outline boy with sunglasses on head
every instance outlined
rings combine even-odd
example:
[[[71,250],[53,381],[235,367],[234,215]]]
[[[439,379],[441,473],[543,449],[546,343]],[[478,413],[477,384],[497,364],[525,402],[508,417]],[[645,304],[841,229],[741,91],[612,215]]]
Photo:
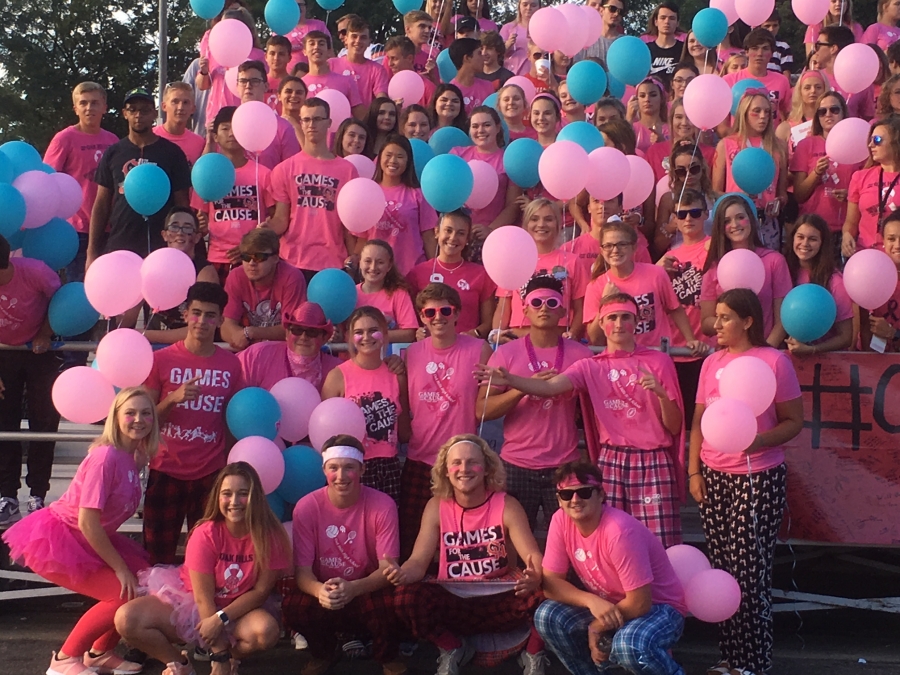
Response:
[[[603,27],[600,35],[596,42],[578,53],[574,58],[575,62],[587,59],[598,59],[603,67],[606,68],[606,57],[610,46],[614,40],[623,35],[622,23],[627,12],[627,0],[587,0],[586,6],[597,11],[601,16]]]
[[[229,297],[223,316],[222,337],[238,352],[255,342],[270,340],[283,340],[282,315],[284,308],[297,306],[306,300],[306,281],[301,271],[279,258],[279,237],[271,230],[256,227],[241,239],[240,252],[241,266],[232,269],[224,286]]]

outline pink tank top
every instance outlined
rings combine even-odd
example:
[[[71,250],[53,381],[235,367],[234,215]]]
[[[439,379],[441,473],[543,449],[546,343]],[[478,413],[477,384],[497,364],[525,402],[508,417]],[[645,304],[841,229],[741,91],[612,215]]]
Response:
[[[733,178],[731,169],[732,163],[736,155],[745,147],[761,147],[761,139],[748,139],[747,145],[742,148],[739,144],[739,137],[732,135],[724,139],[726,151],[726,181],[725,192],[744,192],[738,187]],[[777,195],[777,188],[779,180],[779,167],[776,159],[776,170],[774,180],[767,189],[762,193],[755,196],[754,201],[758,208],[763,209],[770,202],[774,201]]]
[[[364,413],[366,420],[366,435],[363,441],[366,459],[395,457],[397,453],[398,437],[397,432],[399,415],[402,409],[401,404],[398,378],[383,363],[375,370],[364,369],[351,360],[343,363],[337,367],[343,372],[344,382],[344,397],[353,400]]]
[[[504,575],[508,569],[508,556],[506,547],[503,520],[506,493],[498,492],[492,494],[483,505],[465,510],[453,498],[440,501],[440,520],[441,534],[439,571],[438,578],[444,580],[473,580],[493,578]]]

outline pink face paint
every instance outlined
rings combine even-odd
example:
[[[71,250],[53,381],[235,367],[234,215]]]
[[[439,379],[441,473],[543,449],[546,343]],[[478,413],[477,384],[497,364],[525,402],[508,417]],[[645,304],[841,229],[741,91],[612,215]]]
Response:
[[[354,334],[353,337],[354,342],[358,344],[359,343],[363,340],[365,336],[362,334]]]
[[[374,331],[372,334],[372,338],[377,341],[382,341],[384,337],[384,334],[380,331]]]

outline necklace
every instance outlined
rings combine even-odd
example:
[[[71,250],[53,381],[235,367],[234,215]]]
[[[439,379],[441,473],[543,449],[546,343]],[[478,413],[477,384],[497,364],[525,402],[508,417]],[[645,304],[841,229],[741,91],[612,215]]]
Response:
[[[537,356],[529,334],[525,335],[525,340],[526,350],[533,372],[538,374],[542,369],[541,364]],[[564,359],[565,345],[565,340],[560,336],[557,343],[557,349],[555,361],[553,368],[557,373],[561,373]]]
[[[439,258],[435,258],[436,264],[443,269],[448,272],[454,272],[464,265],[466,261],[463,259],[454,267],[447,267],[441,262]]]

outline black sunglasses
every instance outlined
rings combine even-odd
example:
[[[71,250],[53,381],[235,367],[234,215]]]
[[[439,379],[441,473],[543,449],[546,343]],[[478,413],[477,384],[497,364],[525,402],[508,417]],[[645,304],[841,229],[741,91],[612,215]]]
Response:
[[[288,329],[291,334],[296,337],[306,335],[312,338],[316,338],[322,335],[324,331],[320,329],[296,325],[289,325]]]
[[[820,42],[816,41],[814,44],[815,51],[822,47],[827,47],[834,46],[830,43]]]
[[[690,172],[690,175],[697,175],[701,173],[702,169],[701,165],[697,164],[693,164],[689,167],[677,166],[673,169],[676,176],[680,178],[685,178]]]
[[[620,14],[625,15],[625,8],[609,4],[607,4],[602,6],[602,8],[608,10],[612,15]]]
[[[694,208],[690,209],[678,210],[675,213],[677,219],[681,220],[685,220],[689,216],[694,219],[699,218],[705,213],[705,209],[701,208]]]
[[[562,501],[569,502],[576,494],[580,499],[585,500],[590,499],[598,488],[593,486],[589,487],[584,487],[572,489],[561,489],[557,490],[557,495]]]
[[[266,262],[270,258],[276,255],[275,253],[268,252],[266,253],[240,253],[240,259],[244,262],[254,262],[259,263]]]
[[[533,60],[537,60],[543,58],[549,58],[549,56],[544,52],[537,52],[532,54],[532,58]]]
[[[826,107],[821,107],[817,109],[816,113],[818,117],[822,117],[829,113],[833,115],[837,115],[842,112],[842,108],[838,105],[834,105]]]
[[[442,317],[449,317],[453,314],[454,308],[451,306],[442,306],[439,308],[430,307],[422,309],[422,313],[425,318],[430,319],[435,318],[439,310]]]

